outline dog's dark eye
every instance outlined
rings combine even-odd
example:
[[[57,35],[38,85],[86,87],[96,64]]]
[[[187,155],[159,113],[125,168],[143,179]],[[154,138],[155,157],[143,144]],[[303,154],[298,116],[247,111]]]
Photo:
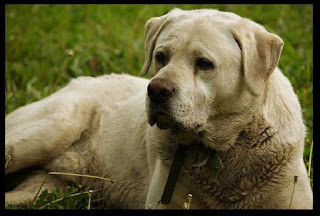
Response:
[[[198,58],[196,61],[195,67],[196,66],[198,68],[202,70],[209,70],[214,68],[214,66],[212,62],[204,58]]]
[[[157,62],[163,66],[164,67],[165,66],[166,58],[165,54],[162,52],[158,52],[155,57]]]

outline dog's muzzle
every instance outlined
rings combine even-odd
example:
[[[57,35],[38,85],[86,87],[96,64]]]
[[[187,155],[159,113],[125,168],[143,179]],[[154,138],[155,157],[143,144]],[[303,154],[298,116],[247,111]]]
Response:
[[[172,128],[172,126],[174,122],[172,117],[170,113],[171,113],[170,108],[170,98],[172,98],[175,93],[175,88],[171,82],[165,79],[159,78],[154,78],[150,83],[147,88],[148,96],[150,101],[149,108],[149,121],[150,125],[157,123],[157,127],[161,129],[165,129]]]

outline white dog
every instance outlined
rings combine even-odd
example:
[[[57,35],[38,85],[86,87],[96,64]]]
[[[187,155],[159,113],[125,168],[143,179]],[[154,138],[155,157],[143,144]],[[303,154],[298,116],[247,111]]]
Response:
[[[65,183],[70,180],[94,189],[101,189],[102,208],[182,208],[189,193],[193,195],[191,208],[218,209],[287,209],[292,198],[291,208],[313,208],[313,196],[303,159],[305,131],[299,102],[290,83],[277,67],[283,45],[282,39],[276,35],[268,32],[260,25],[232,13],[208,9],[186,11],[175,9],[166,15],[150,19],[146,24],[145,45],[145,61],[142,71],[143,76],[149,71],[152,77],[151,81],[126,75],[106,75],[98,78],[80,77],[61,90],[42,100],[17,109],[6,117],[5,128],[6,158],[11,156],[11,160],[6,169],[6,174],[13,173],[28,167],[37,167],[39,171],[30,176],[14,189],[6,193],[6,204],[33,198],[48,171],[55,171],[94,175],[113,179],[114,183],[85,177],[51,176],[46,182],[44,188],[64,187]],[[295,175],[297,179],[292,197]],[[183,166],[179,175],[179,165]],[[163,194],[166,183],[167,192]],[[172,171],[168,177],[172,165]]]

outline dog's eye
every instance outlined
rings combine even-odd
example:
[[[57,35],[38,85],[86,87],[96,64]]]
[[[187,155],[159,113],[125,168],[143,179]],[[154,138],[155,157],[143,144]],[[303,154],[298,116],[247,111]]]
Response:
[[[196,66],[198,68],[202,70],[209,70],[214,68],[214,66],[212,62],[204,58],[198,58],[196,61],[195,67]]]
[[[164,53],[162,52],[158,52],[155,57],[157,62],[160,64],[164,67],[165,65],[166,57]]]

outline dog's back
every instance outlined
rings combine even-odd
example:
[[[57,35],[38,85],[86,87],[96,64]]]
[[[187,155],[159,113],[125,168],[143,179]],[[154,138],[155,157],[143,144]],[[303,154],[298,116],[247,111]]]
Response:
[[[126,146],[133,152],[135,147],[123,142],[123,130],[131,125],[128,121],[128,114],[140,110],[141,115],[145,115],[144,104],[145,90],[149,80],[126,75],[116,75],[112,74],[96,78],[90,77],[81,77],[73,80],[66,87],[42,100],[22,107],[11,113],[6,118],[6,158],[10,157],[10,161],[6,169],[6,174],[13,174],[8,176],[8,180],[13,181],[12,188],[8,187],[10,191],[6,193],[6,203],[19,203],[22,199],[31,200],[40,186],[41,179],[44,179],[48,171],[54,171],[83,174],[83,173],[117,179],[117,181],[127,177],[121,175],[117,172],[113,173],[114,162],[120,165],[120,169],[124,169],[123,163],[133,164],[126,156]],[[65,181],[73,181],[79,184],[90,185],[94,188],[104,188],[107,192],[111,183],[78,177],[62,176],[58,178],[51,176],[46,182],[44,189],[52,189],[63,186]],[[29,167],[36,166],[31,175],[26,175],[22,172],[15,173]],[[137,96],[141,97],[139,101],[131,103]],[[123,185],[116,190],[124,189]],[[110,150],[107,145],[113,145]],[[121,137],[122,142],[116,141]],[[134,119],[135,114],[131,114]],[[105,127],[100,127],[101,123]]]

